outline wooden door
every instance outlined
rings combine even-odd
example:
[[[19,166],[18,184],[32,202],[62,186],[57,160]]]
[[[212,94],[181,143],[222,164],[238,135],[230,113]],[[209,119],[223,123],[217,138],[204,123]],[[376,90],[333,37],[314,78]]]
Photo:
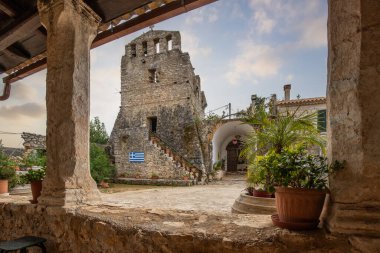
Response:
[[[227,171],[230,172],[236,172],[237,170],[237,166],[239,158],[240,149],[241,145],[241,142],[239,141],[235,144],[231,141],[227,146],[226,148],[227,152]]]

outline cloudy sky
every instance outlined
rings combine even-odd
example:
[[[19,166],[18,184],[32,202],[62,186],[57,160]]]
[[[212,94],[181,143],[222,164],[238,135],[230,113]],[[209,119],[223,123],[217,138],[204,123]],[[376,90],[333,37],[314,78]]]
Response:
[[[276,92],[279,99],[283,99],[283,84],[292,83],[292,98],[298,95],[305,97],[326,96],[327,62],[327,37],[326,33],[327,15],[327,0],[219,0],[217,2],[155,25],[156,30],[180,30],[182,39],[182,51],[189,52],[196,74],[200,75],[203,89],[209,102],[205,112],[230,103],[233,111],[246,108],[249,104],[251,93],[267,97]],[[8,100],[0,102],[0,138],[5,146],[16,147],[23,146],[19,133],[24,131],[45,134],[46,128],[45,89],[46,70],[12,84],[11,96]],[[91,117],[100,116],[110,134],[120,106],[120,60],[125,51],[125,44],[149,29],[144,29],[105,45],[91,51]],[[10,132],[16,134],[1,134],[5,132]]]

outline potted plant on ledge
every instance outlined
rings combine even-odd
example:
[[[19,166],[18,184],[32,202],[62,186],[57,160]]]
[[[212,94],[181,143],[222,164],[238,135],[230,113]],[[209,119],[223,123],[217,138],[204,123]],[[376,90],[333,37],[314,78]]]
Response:
[[[39,169],[31,169],[24,175],[23,175],[25,182],[27,182],[31,184],[31,189],[33,198],[30,202],[33,204],[39,203],[38,202],[37,198],[41,195],[42,187],[42,183],[44,176],[45,178],[46,171],[45,167],[43,167]]]
[[[269,198],[273,197],[272,191],[274,193],[273,182],[273,178],[269,170],[272,160],[267,156],[256,156],[255,161],[249,165],[247,172],[247,181],[249,185],[247,189],[248,193],[254,197],[258,197]]]
[[[342,167],[342,163],[336,162],[331,166],[328,165],[326,157],[317,155],[308,154],[303,147],[292,150],[287,148],[278,154],[273,152],[267,155],[273,162],[269,170],[273,177],[273,186],[275,186],[276,204],[278,215],[272,215],[272,220],[275,225],[284,228],[298,230],[313,229],[317,227],[324,203],[328,188],[327,189],[328,174]]]
[[[8,192],[9,185],[8,182],[9,180],[15,177],[16,173],[14,167],[15,167],[15,163],[12,162],[5,154],[0,151],[0,194],[7,194]]]
[[[316,127],[317,118],[317,114],[306,111],[300,112],[297,110],[289,112],[284,112],[274,115],[268,110],[269,105],[264,104],[265,100],[260,100],[261,102],[257,104],[253,113],[245,118],[245,122],[253,126],[253,129],[244,142],[244,146],[241,155],[247,159],[249,163],[248,172],[248,182],[252,188],[252,192],[264,196],[270,196],[269,192],[273,192],[275,189],[269,189],[270,185],[273,185],[271,181],[273,180],[270,169],[274,154],[280,154],[284,149],[295,148],[302,146],[311,147],[318,146],[323,152],[326,141],[319,133]],[[272,157],[267,155],[272,153]]]

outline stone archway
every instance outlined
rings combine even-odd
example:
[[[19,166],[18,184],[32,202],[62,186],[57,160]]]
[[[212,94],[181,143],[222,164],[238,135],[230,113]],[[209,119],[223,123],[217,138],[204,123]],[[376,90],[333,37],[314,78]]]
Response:
[[[241,136],[239,141],[243,142],[247,135],[252,131],[252,127],[240,120],[236,119],[237,120],[230,120],[222,121],[221,123],[214,132],[212,140],[213,151],[212,158],[212,162],[214,163],[219,160],[223,160],[227,161],[227,147],[232,140],[236,138],[236,136]]]

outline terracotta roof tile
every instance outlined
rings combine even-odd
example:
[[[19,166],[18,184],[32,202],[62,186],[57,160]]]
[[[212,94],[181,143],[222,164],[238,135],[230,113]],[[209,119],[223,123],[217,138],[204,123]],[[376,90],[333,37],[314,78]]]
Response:
[[[283,100],[277,101],[277,105],[280,106],[288,106],[307,105],[322,104],[326,103],[326,97],[317,97],[313,98],[308,98],[298,99],[286,100],[288,101]]]

